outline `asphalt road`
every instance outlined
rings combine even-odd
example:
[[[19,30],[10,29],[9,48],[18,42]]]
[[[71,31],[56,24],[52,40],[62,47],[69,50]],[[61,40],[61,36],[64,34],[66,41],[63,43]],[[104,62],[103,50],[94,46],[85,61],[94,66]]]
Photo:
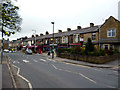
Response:
[[[18,53],[6,53],[5,56],[6,54],[9,58],[11,63],[19,68],[19,73],[22,77],[24,79],[25,77],[25,81],[28,82],[28,86],[34,88],[118,88],[118,72],[110,69],[100,68],[90,67],[79,65],[75,65],[67,63],[66,63],[59,61],[55,61],[51,59],[46,56],[36,54],[32,55],[25,55],[24,53],[20,53],[20,52]]]

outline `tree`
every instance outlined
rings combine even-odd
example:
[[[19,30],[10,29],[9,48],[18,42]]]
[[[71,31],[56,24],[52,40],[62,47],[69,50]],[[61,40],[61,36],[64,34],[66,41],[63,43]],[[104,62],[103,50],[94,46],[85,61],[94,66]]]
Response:
[[[92,43],[90,38],[88,38],[88,40],[86,44],[85,50],[86,52],[90,52],[94,51],[94,45]]]
[[[21,19],[18,13],[19,7],[14,5],[13,2],[12,2],[9,0],[7,1],[2,1],[2,3],[0,5],[0,15],[1,13],[0,22],[0,26],[2,26],[0,30],[2,31],[2,27],[3,29],[3,34],[9,36],[12,34],[16,33],[14,32],[19,32],[21,29],[20,24],[21,26],[22,18]]]

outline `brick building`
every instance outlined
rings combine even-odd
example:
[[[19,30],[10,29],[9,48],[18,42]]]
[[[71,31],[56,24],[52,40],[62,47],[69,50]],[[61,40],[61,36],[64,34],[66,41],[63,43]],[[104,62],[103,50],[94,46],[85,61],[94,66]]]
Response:
[[[91,40],[95,46],[97,48],[108,49],[112,49],[110,48],[116,49],[120,51],[120,21],[111,16],[101,25],[94,25],[94,23],[90,23],[90,26],[85,28],[80,27],[82,26],[77,26],[77,29],[71,30],[71,28],[67,28],[67,30],[63,32],[61,31],[63,30],[58,30],[58,33],[54,33],[54,40],[53,38],[53,34],[49,34],[48,31],[44,34],[46,35],[41,34],[39,34],[41,35],[36,37],[36,44],[39,48],[45,51],[49,51],[53,44],[54,41],[54,47],[56,48],[69,47],[78,46],[82,46],[86,44],[88,38],[91,38]],[[33,38],[26,38],[28,39],[24,40],[24,43],[31,44],[29,45],[34,45],[35,41],[34,42],[35,38],[35,37],[31,37]]]

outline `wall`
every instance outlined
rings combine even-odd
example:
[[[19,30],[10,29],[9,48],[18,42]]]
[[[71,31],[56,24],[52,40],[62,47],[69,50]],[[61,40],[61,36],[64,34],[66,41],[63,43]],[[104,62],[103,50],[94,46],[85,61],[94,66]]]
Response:
[[[118,31],[118,21],[117,21],[112,17],[111,17],[107,20],[106,21],[100,29],[101,35],[100,34],[101,39],[111,39],[120,37],[120,35],[119,31],[120,29]],[[107,30],[110,29],[114,29],[115,27],[116,31],[116,37],[107,37]]]

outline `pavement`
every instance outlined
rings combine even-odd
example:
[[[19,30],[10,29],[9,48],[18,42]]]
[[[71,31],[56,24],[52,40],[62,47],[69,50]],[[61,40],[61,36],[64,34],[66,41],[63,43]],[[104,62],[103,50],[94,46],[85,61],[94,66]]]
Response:
[[[103,64],[94,64],[86,62],[74,60],[68,59],[57,57],[56,58],[56,53],[54,56],[54,60],[61,61],[67,63],[75,64],[80,65],[88,66],[91,67],[104,68],[111,68],[116,70],[120,70],[120,62],[119,64],[120,60],[120,59],[113,61]],[[50,58],[51,58],[51,54],[50,56],[47,55],[47,53],[42,53],[42,55],[48,56]]]
[[[11,77],[10,70],[9,70],[7,58],[4,56],[3,55],[3,60],[2,65],[0,62],[0,89],[5,90],[3,89],[13,88],[14,86],[13,87],[13,82]],[[0,58],[1,58],[1,57],[0,56]],[[1,60],[0,59],[0,61],[1,61]]]

